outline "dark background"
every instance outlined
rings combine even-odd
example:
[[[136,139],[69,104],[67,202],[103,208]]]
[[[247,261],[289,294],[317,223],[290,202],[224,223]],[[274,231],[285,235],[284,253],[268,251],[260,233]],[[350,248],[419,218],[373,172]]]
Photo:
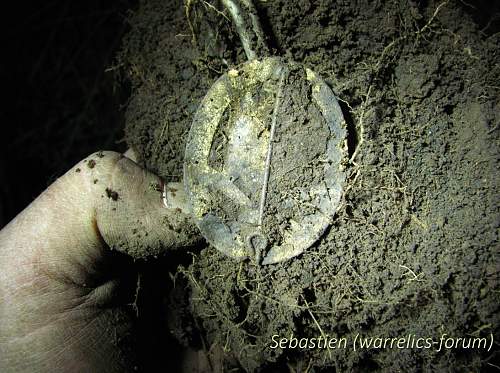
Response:
[[[137,6],[135,1],[126,0],[112,1],[53,1],[32,3],[16,2],[8,9],[2,9],[2,18],[0,74],[3,96],[0,112],[1,123],[0,138],[0,227],[6,224],[54,180],[82,158],[99,149],[122,151],[127,148],[123,141],[124,105],[129,94],[126,84],[119,84],[118,69],[113,68],[114,57],[120,45],[123,34],[127,29],[127,14]]]

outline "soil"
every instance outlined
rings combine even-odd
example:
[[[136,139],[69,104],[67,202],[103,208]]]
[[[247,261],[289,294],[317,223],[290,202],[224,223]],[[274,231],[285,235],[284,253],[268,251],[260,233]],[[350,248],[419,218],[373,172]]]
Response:
[[[167,299],[175,298],[166,307],[172,333],[181,345],[204,350],[213,370],[260,371],[360,371],[479,371],[498,366],[499,316],[499,152],[499,24],[474,16],[474,8],[461,1],[294,1],[256,1],[273,53],[304,64],[325,79],[340,100],[348,126],[349,161],[342,203],[332,225],[318,243],[299,256],[275,265],[261,266],[235,261],[207,245],[193,250],[192,263],[178,266]],[[200,0],[170,1],[144,1],[130,19],[131,27],[117,61],[132,84],[132,95],[127,108],[126,140],[137,152],[145,166],[168,180],[181,181],[185,141],[195,112],[203,96],[222,73],[246,61],[241,45],[220,3]],[[390,348],[352,349],[352,342],[357,334],[368,337],[419,337],[439,340],[441,336],[493,338],[493,348]],[[315,338],[326,335],[349,340],[347,348],[271,348],[273,334],[280,337]]]
[[[316,104],[312,100],[311,96],[312,84],[306,80],[304,69],[295,68],[290,73],[284,83],[280,107],[282,112],[278,111],[278,118],[272,153],[272,158],[265,214],[263,221],[263,229],[272,242],[281,243],[284,238],[284,232],[290,229],[290,220],[301,221],[303,216],[316,213],[317,207],[312,202],[309,193],[313,186],[321,184],[325,173],[325,167],[326,149],[330,133],[328,126]]]

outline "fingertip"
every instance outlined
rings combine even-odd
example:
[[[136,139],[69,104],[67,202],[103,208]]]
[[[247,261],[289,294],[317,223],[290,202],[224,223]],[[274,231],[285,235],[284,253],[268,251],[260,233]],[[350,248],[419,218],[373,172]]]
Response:
[[[129,148],[123,155],[131,160],[136,163],[137,163],[138,160],[137,153],[133,148]]]
[[[181,183],[165,183],[156,175],[142,168],[126,157],[122,157],[112,164],[107,165],[111,169],[102,171],[107,177],[102,182],[102,187],[106,187],[105,198],[97,198],[95,205],[96,217],[100,233],[109,247],[126,253],[136,258],[143,258],[151,256],[157,256],[166,251],[191,245],[199,239],[199,235],[190,217],[187,213],[187,206],[184,191]]]
[[[187,200],[187,196],[185,192],[183,183],[179,182],[167,182],[169,183],[164,183],[163,188],[162,198],[164,206],[169,209],[177,209],[186,214],[189,214],[189,205]]]

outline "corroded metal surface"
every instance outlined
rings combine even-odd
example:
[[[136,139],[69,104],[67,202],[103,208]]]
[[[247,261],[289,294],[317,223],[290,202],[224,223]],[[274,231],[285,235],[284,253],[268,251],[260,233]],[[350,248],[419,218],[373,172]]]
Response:
[[[203,235],[218,250],[238,260],[249,258],[260,264],[276,263],[298,255],[315,243],[331,223],[340,201],[345,176],[343,170],[345,159],[345,123],[339,106],[330,88],[310,70],[295,63],[286,63],[277,57],[247,62],[237,69],[230,71],[217,80],[203,100],[195,116],[189,135],[185,156],[184,179],[194,218]],[[315,138],[317,149],[325,149],[315,162],[322,165],[311,170],[311,159],[299,156],[309,150],[305,144],[310,140],[303,134],[312,133],[307,126],[316,126],[325,136]],[[293,123],[289,123],[299,100],[303,100],[311,109]],[[303,178],[291,179],[295,175],[306,175],[306,169],[313,176],[305,182]]]

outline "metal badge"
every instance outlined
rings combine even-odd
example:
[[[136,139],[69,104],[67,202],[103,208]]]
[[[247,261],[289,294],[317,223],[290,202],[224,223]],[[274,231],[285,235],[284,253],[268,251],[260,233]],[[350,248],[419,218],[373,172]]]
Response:
[[[317,241],[331,223],[340,202],[345,175],[344,168],[346,149],[346,126],[338,102],[327,84],[310,70],[297,63],[285,62],[276,56],[247,62],[220,77],[205,96],[194,118],[187,142],[184,169],[185,185],[195,222],[208,242],[220,251],[237,260],[249,258],[259,264],[271,264],[286,260],[302,253]]]

